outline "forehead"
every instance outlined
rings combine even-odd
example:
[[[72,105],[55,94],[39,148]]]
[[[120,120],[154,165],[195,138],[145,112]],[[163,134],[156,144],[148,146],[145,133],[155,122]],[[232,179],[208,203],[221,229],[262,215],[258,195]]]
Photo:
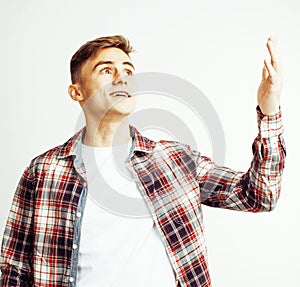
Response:
[[[125,52],[118,48],[106,48],[101,50],[100,50],[96,55],[88,60],[90,61],[88,62],[95,63],[99,61],[110,61],[118,63],[128,62],[132,62],[130,58]]]
[[[109,57],[113,57],[117,59],[123,59],[130,60],[130,58],[125,52],[118,48],[105,48],[107,49],[103,49],[98,52],[95,57],[105,58]]]

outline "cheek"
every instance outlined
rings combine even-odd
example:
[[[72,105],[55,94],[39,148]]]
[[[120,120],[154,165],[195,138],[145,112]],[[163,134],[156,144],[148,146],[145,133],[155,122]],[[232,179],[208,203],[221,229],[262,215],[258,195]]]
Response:
[[[88,98],[96,94],[98,94],[104,89],[105,89],[106,84],[99,81],[94,81],[96,80],[92,81],[86,82],[82,91],[83,91],[85,98]]]
[[[130,91],[134,92],[137,91],[137,84],[136,79],[133,75],[132,77],[128,77],[126,78],[127,82],[127,85],[130,90]]]
[[[88,98],[93,95],[97,93],[107,94],[111,91],[112,87],[113,77],[112,75],[104,75],[94,74],[91,76],[86,78],[84,82],[82,91],[84,94],[85,98]]]
[[[104,77],[100,77],[97,82],[98,86],[98,89],[101,89],[105,91],[105,90],[109,90],[110,89],[112,85],[113,79],[111,76],[106,76]]]
[[[112,78],[111,80],[109,76],[105,77],[100,77],[92,82],[90,86],[90,91],[92,91],[94,93],[108,94],[111,90],[112,84]]]

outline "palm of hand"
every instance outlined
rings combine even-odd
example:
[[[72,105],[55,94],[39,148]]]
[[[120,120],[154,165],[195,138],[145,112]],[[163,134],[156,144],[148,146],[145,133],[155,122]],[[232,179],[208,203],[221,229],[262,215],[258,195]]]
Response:
[[[282,81],[281,66],[278,55],[277,49],[277,45],[274,40],[270,37],[267,43],[267,45],[271,59],[267,59],[264,62],[264,67],[262,73],[262,80],[260,85],[258,89],[257,100],[258,98],[258,103],[263,114],[268,115],[276,114],[279,110],[281,90],[282,88]]]

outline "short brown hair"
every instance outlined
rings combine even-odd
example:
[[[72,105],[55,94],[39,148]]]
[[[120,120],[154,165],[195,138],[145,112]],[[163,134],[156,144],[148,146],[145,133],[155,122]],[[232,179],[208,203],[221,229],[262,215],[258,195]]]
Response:
[[[134,51],[132,47],[127,39],[120,35],[113,36],[109,36],[97,38],[93,40],[88,42],[79,48],[79,49],[73,56],[70,63],[71,80],[73,84],[81,81],[81,71],[82,67],[87,60],[92,57],[95,56],[98,51],[107,48],[115,47],[120,49],[128,55]]]

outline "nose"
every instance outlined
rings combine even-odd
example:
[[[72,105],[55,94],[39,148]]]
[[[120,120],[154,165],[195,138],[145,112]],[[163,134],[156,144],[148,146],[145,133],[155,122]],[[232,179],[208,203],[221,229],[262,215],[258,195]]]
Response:
[[[113,83],[112,81],[113,85],[127,85],[127,82],[126,77],[123,76],[119,73],[117,73],[114,78]]]

